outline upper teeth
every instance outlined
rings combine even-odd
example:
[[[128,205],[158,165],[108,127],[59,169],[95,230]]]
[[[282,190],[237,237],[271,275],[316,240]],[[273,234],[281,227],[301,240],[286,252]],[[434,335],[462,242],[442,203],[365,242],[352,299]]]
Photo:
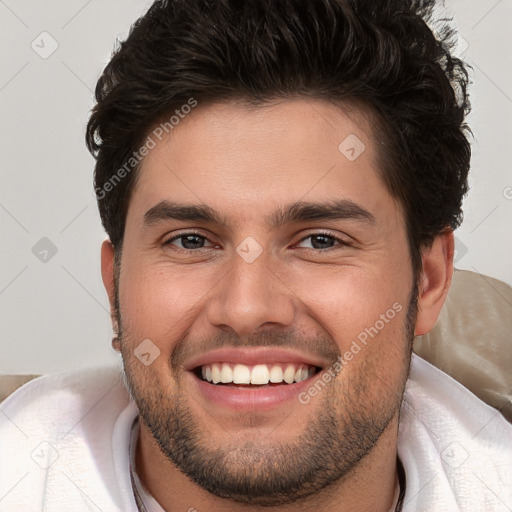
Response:
[[[247,366],[242,364],[222,363],[216,363],[201,366],[201,370],[202,378],[215,384],[220,383],[250,384],[263,385],[270,383],[280,383],[284,381],[289,384],[305,380],[315,373],[315,367],[301,364],[275,364],[271,365],[263,364],[259,364],[252,366]]]

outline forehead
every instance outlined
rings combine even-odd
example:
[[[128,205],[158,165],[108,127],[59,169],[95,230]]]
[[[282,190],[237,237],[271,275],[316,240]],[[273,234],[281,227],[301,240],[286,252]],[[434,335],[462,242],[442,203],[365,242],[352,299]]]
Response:
[[[396,207],[379,175],[374,137],[366,117],[361,112],[343,109],[321,100],[304,99],[278,102],[261,106],[249,106],[235,102],[199,105],[189,114],[181,119],[161,140],[152,133],[155,144],[142,163],[128,212],[128,222],[134,215],[140,220],[150,208],[166,200],[184,204],[202,204],[223,213],[223,221],[237,223],[254,220],[255,215],[263,223],[276,214],[280,205],[302,202],[313,203],[346,200],[358,205],[364,204],[369,211]]]

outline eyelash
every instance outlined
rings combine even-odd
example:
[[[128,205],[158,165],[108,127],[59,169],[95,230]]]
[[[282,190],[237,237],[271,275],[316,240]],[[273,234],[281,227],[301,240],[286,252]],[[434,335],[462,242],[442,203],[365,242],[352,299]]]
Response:
[[[348,247],[352,245],[346,241],[340,238],[333,233],[328,231],[322,231],[320,232],[311,233],[304,237],[298,242],[299,244],[308,239],[317,236],[325,236],[330,238],[337,242],[339,247]],[[197,232],[188,231],[177,235],[176,235],[163,243],[163,246],[169,246],[174,241],[184,237],[192,235],[210,241],[207,237]],[[186,249],[175,247],[173,250],[180,252],[190,253],[191,252],[197,252],[211,248],[209,247],[203,247],[196,249]],[[327,252],[336,248],[336,246],[324,249],[303,248],[304,249],[319,252]]]

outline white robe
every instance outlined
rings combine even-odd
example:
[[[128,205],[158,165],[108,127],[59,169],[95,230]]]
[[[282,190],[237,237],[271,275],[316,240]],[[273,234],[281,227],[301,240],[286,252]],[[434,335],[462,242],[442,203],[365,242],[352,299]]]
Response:
[[[34,380],[19,389],[0,405],[0,512],[61,512],[66,511],[137,512],[129,472],[129,450],[132,424],[138,412],[127,391],[118,368],[91,369],[46,376]],[[403,512],[512,512],[512,427],[498,411],[487,405],[449,376],[413,354],[401,415],[398,442],[398,453],[406,472],[406,490]]]

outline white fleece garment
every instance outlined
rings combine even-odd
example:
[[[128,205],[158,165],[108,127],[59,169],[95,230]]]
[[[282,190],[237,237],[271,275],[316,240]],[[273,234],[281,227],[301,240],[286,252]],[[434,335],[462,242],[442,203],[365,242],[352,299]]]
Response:
[[[138,412],[124,385],[119,367],[69,372],[41,377],[29,382],[0,405],[0,512],[86,512],[137,512],[129,471],[129,452],[132,424]],[[487,405],[449,376],[413,354],[401,415],[398,443],[398,453],[406,472],[406,490],[403,512],[512,512],[512,427],[498,411]]]

